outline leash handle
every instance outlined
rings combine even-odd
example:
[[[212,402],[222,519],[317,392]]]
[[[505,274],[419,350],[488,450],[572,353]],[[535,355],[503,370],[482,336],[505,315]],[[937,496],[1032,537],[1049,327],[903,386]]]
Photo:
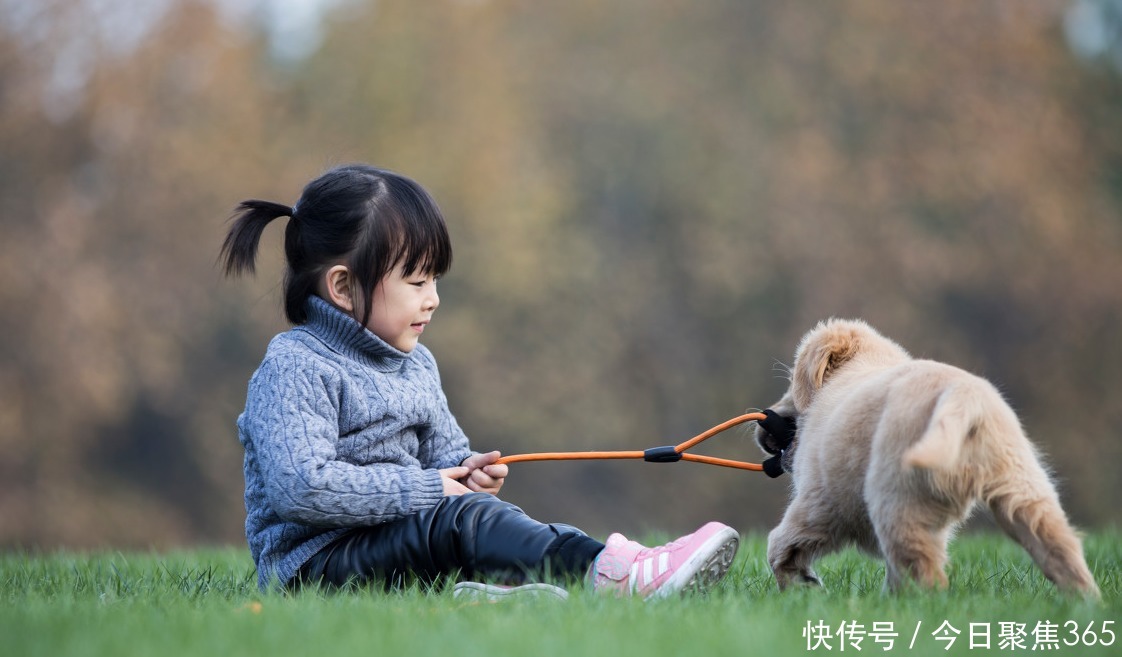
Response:
[[[627,459],[642,459],[645,452],[639,451],[585,451],[581,452],[547,452],[531,453],[503,456],[495,462],[501,464],[536,461],[573,460]]]
[[[520,454],[502,457],[496,462],[500,464],[534,461],[569,460],[634,459],[643,459],[650,462],[676,462],[681,460],[753,471],[764,471],[762,464],[685,453],[686,450],[721,432],[745,422],[765,420],[768,416],[763,413],[749,413],[731,419],[675,446],[657,447],[642,451],[594,451],[572,452],[547,452]]]

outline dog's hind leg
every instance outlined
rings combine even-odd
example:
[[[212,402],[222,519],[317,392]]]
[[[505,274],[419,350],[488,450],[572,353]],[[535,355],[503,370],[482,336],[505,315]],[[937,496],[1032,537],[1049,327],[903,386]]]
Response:
[[[1070,525],[1058,501],[1058,497],[1040,470],[1037,481],[1021,481],[1019,486],[1002,485],[1003,491],[989,498],[989,505],[999,526],[1025,549],[1048,579],[1061,590],[1078,592],[1097,599],[1100,594],[1084,558],[1081,541]]]
[[[886,562],[885,589],[892,592],[900,591],[910,580],[928,589],[944,589],[949,584],[944,570],[947,562],[947,545],[956,522],[963,514],[963,509],[934,499],[930,491],[929,476],[925,473],[906,473],[904,477],[890,477],[886,468],[871,474],[866,486],[865,496],[869,499],[869,516],[882,554]]]
[[[948,585],[945,569],[947,558],[947,545],[951,531],[949,527],[933,530],[915,523],[903,521],[878,524],[876,530],[886,562],[885,589],[896,593],[911,579],[926,588],[945,589]]]

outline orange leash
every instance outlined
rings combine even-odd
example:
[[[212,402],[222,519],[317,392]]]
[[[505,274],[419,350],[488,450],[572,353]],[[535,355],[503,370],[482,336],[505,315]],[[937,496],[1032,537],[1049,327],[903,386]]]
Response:
[[[528,453],[502,457],[496,463],[504,464],[533,461],[613,459],[641,459],[651,462],[675,462],[682,460],[754,471],[764,471],[763,465],[759,464],[720,458],[684,453],[688,449],[693,447],[707,439],[732,427],[753,420],[764,420],[767,416],[763,413],[749,413],[731,419],[712,428],[676,446],[657,447],[641,451],[601,451]]]

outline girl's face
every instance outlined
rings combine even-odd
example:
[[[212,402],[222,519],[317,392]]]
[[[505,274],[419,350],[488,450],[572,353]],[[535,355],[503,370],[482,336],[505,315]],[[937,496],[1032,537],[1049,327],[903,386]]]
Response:
[[[366,328],[396,349],[407,353],[413,350],[439,304],[435,275],[416,273],[405,276],[399,264],[375,288],[371,300],[372,308]]]

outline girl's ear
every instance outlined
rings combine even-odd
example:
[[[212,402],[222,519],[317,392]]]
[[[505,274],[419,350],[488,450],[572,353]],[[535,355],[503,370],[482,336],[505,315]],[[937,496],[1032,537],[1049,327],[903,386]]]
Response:
[[[340,309],[348,313],[354,313],[354,298],[355,284],[354,277],[345,265],[334,265],[324,273],[322,281],[327,300]]]

